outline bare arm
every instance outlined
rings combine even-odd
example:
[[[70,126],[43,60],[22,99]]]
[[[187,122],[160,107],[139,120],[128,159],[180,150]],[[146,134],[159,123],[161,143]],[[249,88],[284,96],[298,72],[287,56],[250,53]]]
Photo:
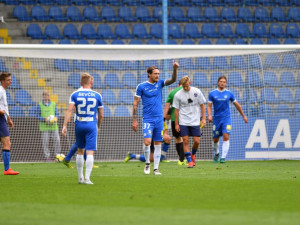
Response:
[[[180,130],[179,121],[178,116],[179,118],[179,109],[175,108],[174,114],[175,118],[175,128],[178,133]]]
[[[137,116],[138,106],[140,99],[139,97],[135,96],[134,95],[133,107],[133,111],[132,120],[133,118],[132,125],[132,129],[135,131],[137,131],[138,127]]]
[[[163,111],[163,118],[166,118],[169,110],[170,108],[170,103],[166,103]]]
[[[210,102],[209,101],[207,109],[208,117],[208,121],[211,122],[213,121],[212,116],[212,103]]]
[[[235,102],[233,102],[234,105],[239,112],[243,118],[243,120],[246,122],[244,123],[248,123],[248,119],[247,118],[244,114],[241,106],[236,100]]]
[[[173,61],[173,70],[172,77],[165,80],[165,85],[167,86],[173,84],[175,81],[176,83],[177,77],[177,70],[179,66],[179,64],[177,62]]]
[[[97,119],[98,130],[99,130],[103,120],[103,108],[98,108],[98,121]]]
[[[75,104],[69,104],[68,108],[65,114],[64,122],[62,130],[62,135],[65,136],[67,135],[67,125],[70,120],[72,112],[74,105]]]
[[[206,117],[205,106],[206,105],[202,104],[200,106],[202,116],[202,120],[201,123],[202,127],[205,127],[206,125]]]

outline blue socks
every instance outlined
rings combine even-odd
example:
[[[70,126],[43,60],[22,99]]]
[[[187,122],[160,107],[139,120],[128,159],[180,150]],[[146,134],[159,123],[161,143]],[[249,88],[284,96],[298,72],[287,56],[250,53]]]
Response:
[[[166,157],[166,155],[170,145],[165,143],[163,143],[162,148],[161,156],[160,160],[164,160]]]
[[[69,162],[74,154],[76,153],[78,147],[76,143],[76,141],[71,147],[67,156],[65,157],[65,161]]]
[[[195,155],[198,150],[199,149],[192,149],[192,154]]]
[[[7,171],[10,167],[9,168],[10,158],[10,151],[8,150],[3,149],[2,151],[2,155],[4,163],[4,170]]]
[[[184,154],[189,164],[191,161],[192,163],[191,154],[190,152],[185,152]]]

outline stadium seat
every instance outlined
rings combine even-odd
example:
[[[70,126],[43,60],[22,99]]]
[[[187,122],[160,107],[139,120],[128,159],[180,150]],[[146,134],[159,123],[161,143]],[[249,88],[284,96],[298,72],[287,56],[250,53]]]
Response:
[[[255,19],[249,8],[245,7],[241,7],[240,9],[239,7],[237,18],[238,16],[238,19],[244,22],[254,22],[255,20]]]
[[[32,8],[31,14],[32,18],[36,20],[37,21],[49,21],[50,19],[50,18],[47,14],[44,8],[40,6],[36,5]]]
[[[104,106],[103,109],[103,116],[106,117],[112,117],[113,116],[111,112],[111,110],[109,106]]]
[[[257,2],[259,5],[266,6],[273,6],[274,4],[273,5],[273,0],[257,0]]]
[[[293,7],[295,5],[296,6],[300,6],[300,2],[297,0],[290,0],[290,3]]]
[[[282,8],[280,7],[273,7],[271,13],[271,19],[274,21],[285,22],[287,21],[287,17],[284,12]]]
[[[257,69],[261,69],[262,65],[261,61],[262,61],[260,56],[258,55],[250,55],[250,66],[253,68]]]
[[[193,22],[200,22],[205,21],[205,19],[202,15],[199,7],[189,7],[187,11],[187,16],[188,20],[192,21]]]
[[[195,66],[193,61],[192,58],[180,58],[178,61],[178,62],[180,66],[181,67],[185,70],[191,70],[195,69]]]
[[[154,23],[156,24],[152,24],[150,28],[150,36],[156,38],[161,39],[162,37],[162,25],[160,24]]]
[[[138,70],[141,63],[139,62],[141,61],[133,60],[127,60],[125,63],[125,65],[126,69],[131,70]]]
[[[137,6],[139,4],[139,0],[123,0],[123,5],[126,6]]]
[[[112,41],[111,44],[116,45],[124,45],[124,42],[122,40],[118,40],[116,39]]]
[[[254,17],[257,22],[266,22],[270,21],[270,17],[268,11],[263,7],[259,7],[255,9],[254,13]]]
[[[85,0],[71,0],[71,2],[73,5],[80,6],[88,6],[89,3]]]
[[[274,4],[280,6],[290,6],[290,2],[285,0],[274,0]]]
[[[155,66],[159,67],[160,65],[159,61],[157,60],[145,60],[143,63],[143,65],[146,71],[146,68],[153,66]]]
[[[253,33],[254,37],[263,38],[268,38],[269,36],[269,35],[265,26],[263,23],[256,23],[255,25],[254,23],[253,29]]]
[[[88,40],[82,39],[78,39],[80,40],[77,40],[76,44],[85,45],[89,45],[90,44]]]
[[[90,63],[90,67],[94,70],[109,70],[108,66],[105,64],[105,61],[99,60],[91,60]]]
[[[220,76],[224,76],[225,75],[221,72],[213,72],[211,76],[211,84],[212,86],[216,86],[218,81],[218,79]]]
[[[105,21],[110,22],[118,22],[120,21],[120,17],[116,16],[114,9],[108,6],[104,6],[106,7],[103,7],[101,12],[101,16]]]
[[[133,26],[133,30],[132,33],[133,37],[137,38],[144,39],[150,38],[150,35],[148,33],[146,28],[144,24],[136,24]]]
[[[169,20],[169,21],[180,22],[188,22],[188,18],[186,17],[185,16],[181,8],[175,6],[170,9]]]
[[[227,58],[224,56],[216,56],[214,57],[213,58],[213,66],[217,69],[221,69],[221,70],[225,69],[229,69],[231,68],[229,64],[228,63]]]
[[[76,21],[80,22],[84,21],[84,17],[81,14],[80,10],[75,6],[69,6],[66,11],[66,17],[71,21]]]
[[[10,86],[9,87],[9,88],[16,89],[21,89],[22,88],[17,79],[15,75],[11,74],[11,82],[12,82]]]
[[[244,45],[248,44],[247,41],[241,38],[236,38],[238,39],[234,39],[233,42],[234,45]]]
[[[38,110],[39,106],[38,105],[34,105],[30,107],[28,111],[28,116],[34,118],[36,118],[38,114]]]
[[[173,5],[176,6],[186,6],[184,7],[189,6],[190,6],[190,2],[188,1],[177,0],[173,0]]]
[[[65,71],[65,72],[73,70],[72,69],[70,65],[69,60],[65,59],[55,59],[54,62],[54,68],[59,70],[61,71]]]
[[[238,0],[224,0],[224,4],[226,5],[233,6],[241,6],[243,2]]]
[[[296,38],[300,37],[300,32],[298,24],[294,23],[289,23],[286,28],[286,36],[289,37]]]
[[[254,45],[264,45],[263,39],[262,41],[260,38],[255,38],[251,40],[251,44]]]
[[[275,38],[270,38],[269,40],[268,38],[267,44],[272,45],[280,45],[281,44],[279,40]]]
[[[122,77],[122,86],[126,88],[136,88],[137,84],[138,84],[136,75],[135,75],[132,73],[125,73]]]
[[[104,85],[108,88],[122,88],[122,86],[120,82],[120,80],[117,74],[113,73],[107,73],[106,75],[105,73],[104,81]]]
[[[14,8],[13,12],[13,16],[19,20],[20,21],[32,21],[32,17],[30,16],[29,15],[26,8],[24,6],[18,5]]]
[[[195,67],[200,69],[207,70],[211,69],[214,67],[211,65],[210,58],[208,57],[198,57],[200,58],[196,58]]]
[[[256,72],[248,72],[247,77],[247,81],[246,85],[250,85],[252,87],[261,87],[263,86],[260,78],[258,73]]]
[[[137,39],[134,39],[130,40],[129,44],[132,45],[142,45],[143,43],[141,40]]]
[[[261,104],[259,107],[259,108],[258,112],[260,117],[273,116],[274,114],[273,110],[270,106],[265,104]]]
[[[287,38],[284,42],[284,44],[292,45],[297,44],[297,41],[295,39],[291,38]]]
[[[295,54],[290,53],[292,54],[284,54],[282,58],[282,67],[287,68],[295,69],[299,67],[299,65],[297,65],[296,56],[293,55]]]
[[[212,7],[206,7],[204,11],[204,15],[203,13],[205,19],[208,21],[215,22],[220,22],[221,20],[221,18],[220,18],[216,9]]]
[[[103,24],[99,25],[99,26],[97,30],[97,34],[98,34],[100,38],[105,39],[113,39],[117,37],[114,35],[110,26],[106,24]]]
[[[245,87],[245,85],[241,75],[240,72],[230,72],[228,76],[228,83],[229,87]]]
[[[130,8],[126,6],[123,6],[119,8],[119,16],[122,21],[127,22],[136,22],[137,20],[137,18],[133,16],[133,14]]]
[[[216,43],[216,45],[229,45],[230,44],[228,40],[221,38],[219,38]]]
[[[299,22],[300,20],[300,9],[296,7],[291,7],[290,9],[289,7],[288,14],[288,21],[293,22],[291,21]]]
[[[114,105],[119,104],[119,103],[118,99],[117,99],[115,94],[113,90],[109,89],[104,89],[101,94],[102,95],[102,99],[104,104]]]
[[[63,39],[64,37],[65,36],[61,35],[59,30],[57,26],[55,25],[57,24],[48,24],[45,28],[45,36],[46,34],[47,38],[52,39]]]
[[[74,69],[76,69],[80,71],[85,71],[90,70],[89,65],[87,60],[73,60],[73,63],[72,64]]]
[[[193,85],[194,85],[199,88],[206,88],[210,87],[210,84],[206,74],[201,72],[196,72],[194,75],[193,79],[192,80]]]
[[[212,42],[208,39],[202,39],[199,41],[199,45],[212,45]]]
[[[204,37],[211,38],[219,38],[219,34],[217,34],[216,30],[214,25],[210,23],[206,23],[202,25],[201,32]]]
[[[70,39],[81,39],[82,37],[79,33],[75,25],[73,24],[66,24],[63,31],[64,36]]]
[[[285,37],[286,36],[281,25],[277,23],[272,23],[274,24],[271,24],[269,29],[270,37],[277,38],[281,37]]]
[[[237,22],[238,20],[237,16],[235,14],[234,10],[232,8],[228,7],[223,7],[225,8],[222,8],[221,14],[221,18],[226,21],[231,22]]]
[[[58,5],[67,6],[72,4],[72,2],[68,0],[54,0],[54,3]]]
[[[183,39],[181,43],[183,45],[194,45],[195,43],[193,40],[189,39]]]
[[[46,39],[42,40],[41,44],[53,44],[55,43],[51,40]]]
[[[106,2],[102,0],[88,0],[88,4],[98,6],[102,6],[106,5]]]
[[[285,117],[289,117],[291,114],[291,110],[289,106],[285,104],[279,104],[276,108],[276,115],[278,116]]]
[[[276,97],[275,93],[272,88],[265,88],[261,90],[261,102],[264,102],[268,104],[274,104],[279,103],[278,99]]]
[[[105,88],[105,84],[104,86],[101,78],[99,74],[97,73],[91,73],[91,77],[92,75],[94,80],[93,88]]]
[[[68,85],[72,87],[77,89],[78,88],[82,85],[80,85],[81,77],[80,73],[71,73],[68,78]]]
[[[264,62],[264,67],[267,68],[279,68],[280,66],[280,62],[278,56],[275,54],[267,54]]]
[[[280,102],[289,103],[295,103],[295,99],[290,89],[286,88],[280,88],[278,94],[278,98]]]
[[[27,36],[31,37],[33,39],[46,39],[46,37],[43,33],[39,25],[37,24],[29,24],[29,26],[27,28]]]
[[[108,61],[108,67],[113,70],[124,70],[125,68],[125,66],[124,61],[116,60],[114,61]]]
[[[226,23],[221,23],[219,26],[218,32],[219,30],[219,36],[223,38],[233,38],[237,36],[233,33],[233,31],[231,25],[230,25]]]
[[[300,104],[296,104],[294,107],[293,114],[295,116],[300,116]]]
[[[275,73],[272,71],[266,71],[264,74],[264,79],[263,77],[264,85],[267,87],[280,87],[281,85],[278,81],[278,80]]]
[[[231,56],[231,58],[230,63],[231,67],[241,69],[246,69],[247,67],[247,65],[243,56],[239,55],[233,55],[235,56]]]
[[[148,81],[149,77],[148,79],[148,74],[147,73],[143,73],[143,74],[138,75],[138,83],[140,83]],[[147,68],[146,66],[145,69]]]
[[[131,117],[131,115],[127,107],[123,105],[118,105],[115,110],[114,115],[116,117]]]
[[[14,118],[15,117],[23,117],[27,116],[25,114],[25,112],[22,106],[14,106],[9,110],[10,114],[10,117]]]
[[[169,37],[176,39],[179,39],[184,38],[184,34],[183,36],[181,29],[179,25],[174,23],[172,23],[168,25],[168,31]]]
[[[132,92],[128,89],[121,89],[119,92],[118,98],[120,103],[123,104],[129,104],[131,105],[133,103],[133,99],[134,97]]]
[[[243,23],[238,23],[236,27],[236,36],[242,38],[246,38],[253,37],[247,24]]]
[[[115,35],[118,37],[116,38],[127,39],[133,38],[129,31],[129,27],[128,29],[127,25],[123,24],[117,24],[115,27]]]
[[[1,58],[0,59],[0,71],[7,72],[8,70],[8,69],[5,65],[5,64]]]
[[[158,1],[152,0],[140,0],[140,4],[146,6],[154,6],[158,5]]]
[[[101,21],[102,19],[103,18],[99,16],[96,9],[93,7],[89,6],[85,8],[83,12],[83,18],[84,16],[85,20],[92,21]]]
[[[25,90],[24,90],[20,89],[22,90],[17,90],[15,96],[15,101],[16,103],[21,105],[24,106],[28,106],[35,105],[35,102],[33,102],[29,93]]]
[[[246,89],[243,93],[243,99],[245,103],[256,104],[256,103],[260,103],[260,100],[258,99],[256,91],[253,89]]]
[[[106,0],[106,4],[113,6],[121,6],[122,4],[122,0]]]
[[[190,2],[192,5],[193,6],[208,6],[208,2],[207,4],[206,0],[190,0]]]
[[[284,73],[283,71],[280,77],[280,81],[284,86],[289,87],[296,87],[299,85],[296,82],[296,80],[292,72],[288,71],[284,71]]]
[[[147,44],[150,45],[160,45],[160,44],[159,40],[155,39],[152,39],[148,40]]]
[[[198,38],[202,37],[202,36],[199,31],[197,25],[193,23],[187,23],[184,28],[184,35],[188,38]]]
[[[107,44],[105,40],[101,39],[96,39],[98,40],[95,40],[94,44],[97,45]]]
[[[59,44],[72,44],[72,42],[70,40],[66,39],[61,39],[59,42]]]
[[[223,0],[207,0],[207,2],[209,5],[216,6],[224,6],[224,4]]]
[[[162,20],[163,13],[162,11],[162,7],[158,6],[154,8],[153,13],[153,17],[156,22],[161,22]]]
[[[136,10],[136,16],[137,20],[144,22],[154,22],[155,19],[151,16],[149,11],[147,7],[141,6],[139,6]]]
[[[36,2],[40,4],[41,5],[52,5],[55,3],[53,1],[49,0],[37,0]]]
[[[242,98],[241,97],[240,92],[233,88],[228,89],[232,92],[235,98],[238,103],[243,104],[244,102]]]
[[[300,88],[298,88],[296,92],[295,98],[296,102],[300,102]]]
[[[48,14],[51,20],[55,21],[59,21],[63,22],[68,20],[67,17],[65,17],[63,13],[61,8],[58,6],[51,6],[49,9]]]

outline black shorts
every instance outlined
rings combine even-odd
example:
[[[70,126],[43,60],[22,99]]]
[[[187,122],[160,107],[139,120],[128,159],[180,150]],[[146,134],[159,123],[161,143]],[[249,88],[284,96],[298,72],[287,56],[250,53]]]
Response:
[[[171,123],[172,135],[176,138],[182,137],[180,135],[180,132],[177,132],[175,128],[175,121],[171,121]]]

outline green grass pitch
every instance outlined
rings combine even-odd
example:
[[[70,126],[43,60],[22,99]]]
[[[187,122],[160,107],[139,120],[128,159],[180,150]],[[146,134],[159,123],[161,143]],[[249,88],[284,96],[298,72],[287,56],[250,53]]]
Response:
[[[172,225],[181,224],[254,225],[300,224],[300,161],[277,160],[279,161],[230,161],[225,164],[214,164],[210,162],[198,162],[194,169],[178,166],[176,162],[161,163],[160,170],[163,176],[143,175],[143,162],[131,161],[126,164],[119,162],[107,162],[95,163],[101,168],[93,169],[91,179],[95,185],[83,185],[77,183],[77,169],[67,169],[62,163],[12,164],[12,168],[20,172],[19,176],[6,176],[0,175],[0,224],[7,225],[32,225],[39,224],[48,225],[52,224],[75,225],[95,224],[100,225],[126,225],[157,224]]]

